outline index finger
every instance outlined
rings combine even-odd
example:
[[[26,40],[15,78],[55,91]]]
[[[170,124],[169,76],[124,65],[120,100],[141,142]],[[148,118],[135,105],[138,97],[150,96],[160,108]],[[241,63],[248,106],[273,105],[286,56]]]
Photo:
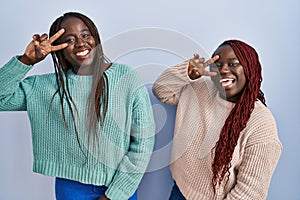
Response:
[[[61,29],[57,32],[51,37],[49,39],[50,44],[51,44],[56,40],[62,35],[63,35],[63,34],[65,31],[65,29]]]
[[[53,52],[58,51],[67,47],[68,45],[68,43],[63,43],[55,46],[51,46],[51,52]]]
[[[219,55],[215,55],[215,56],[211,58],[204,63],[204,67],[206,67],[210,65],[215,62],[215,61],[219,59]]]

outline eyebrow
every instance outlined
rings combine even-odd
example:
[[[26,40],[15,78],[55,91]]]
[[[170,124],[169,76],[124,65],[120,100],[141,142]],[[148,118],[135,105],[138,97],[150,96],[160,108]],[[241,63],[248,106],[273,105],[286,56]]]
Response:
[[[74,35],[71,33],[68,34],[64,35],[63,34],[62,38]],[[80,31],[80,33],[88,31],[89,32],[91,32],[88,28],[86,29],[84,29]]]
[[[230,59],[226,59],[229,61],[239,61],[238,58],[228,58]]]
[[[91,32],[88,28],[86,29],[81,30],[81,32],[85,32],[86,31]]]
[[[240,61],[236,58],[229,58],[227,59],[225,60],[227,61]],[[216,63],[220,62],[220,60],[218,60],[214,63]]]

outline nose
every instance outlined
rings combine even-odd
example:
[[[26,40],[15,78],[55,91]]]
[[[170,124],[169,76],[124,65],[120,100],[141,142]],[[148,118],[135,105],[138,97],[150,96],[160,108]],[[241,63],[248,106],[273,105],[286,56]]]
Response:
[[[85,40],[81,38],[78,38],[76,41],[76,42],[75,46],[79,48],[84,47],[86,44]]]
[[[227,64],[222,64],[219,68],[220,75],[221,74],[225,74],[229,72],[229,68]]]

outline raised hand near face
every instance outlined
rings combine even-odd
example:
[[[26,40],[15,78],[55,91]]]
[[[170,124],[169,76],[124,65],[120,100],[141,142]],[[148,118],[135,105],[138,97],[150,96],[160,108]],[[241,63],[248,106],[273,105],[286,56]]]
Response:
[[[25,52],[19,59],[21,62],[27,65],[33,65],[39,62],[45,58],[49,53],[53,52],[58,51],[67,47],[69,45],[66,43],[60,44],[52,47],[52,43],[60,37],[65,31],[66,30],[62,29],[58,31],[58,32],[48,39],[48,35],[47,34],[43,34],[41,35],[37,34],[33,35],[32,40],[28,45],[25,50]]]
[[[216,55],[212,58],[206,61],[205,60],[203,57],[199,57],[199,55],[198,54],[194,54],[194,57],[189,60],[188,71],[188,76],[193,80],[198,78],[204,75],[205,76],[216,76],[217,74],[216,72],[212,72],[205,70],[206,67],[212,64],[217,60],[220,58],[218,57],[220,56]]]

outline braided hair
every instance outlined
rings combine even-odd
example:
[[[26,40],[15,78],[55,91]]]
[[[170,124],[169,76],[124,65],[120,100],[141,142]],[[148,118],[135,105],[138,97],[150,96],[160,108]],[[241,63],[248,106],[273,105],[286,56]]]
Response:
[[[262,78],[261,67],[258,55],[254,48],[243,42],[238,40],[229,40],[222,43],[218,48],[225,45],[229,45],[233,50],[239,61],[243,67],[246,79],[246,83],[244,89],[240,98],[236,103],[234,107],[231,111],[224,124],[221,130],[220,136],[215,146],[215,154],[214,159],[212,165],[212,173],[213,171],[212,185],[215,193],[216,190],[216,186],[221,184],[225,176],[228,172],[228,177],[230,173],[229,170],[231,166],[231,162],[234,150],[237,144],[241,131],[245,128],[247,123],[254,108],[255,101],[259,100],[266,106],[264,94],[260,89]]]
[[[55,33],[61,29],[61,25],[64,20],[71,17],[75,17],[81,19],[86,25],[94,38],[95,42],[97,46],[94,50],[96,51],[95,57],[93,63],[94,68],[93,73],[93,77],[92,88],[88,98],[87,104],[88,126],[88,143],[90,143],[91,138],[97,137],[98,137],[97,132],[99,122],[103,124],[107,109],[108,105],[108,91],[107,78],[104,72],[104,65],[111,62],[104,55],[98,30],[93,21],[86,16],[80,13],[74,12],[68,12],[56,19],[51,26],[49,33],[49,37],[53,36]],[[60,98],[62,117],[63,115],[63,120],[67,128],[68,128],[66,121],[65,112],[65,108],[63,103],[64,99],[66,100],[68,109],[69,109],[72,117],[73,123],[78,144],[82,152],[84,153],[80,143],[78,132],[76,125],[75,118],[75,114],[77,113],[77,109],[75,103],[72,98],[70,94],[68,80],[68,75],[66,72],[74,67],[66,60],[63,54],[63,50],[52,52],[51,54],[54,65],[55,73],[56,77],[56,81],[58,88],[54,94],[52,98],[51,105],[54,97],[58,94]],[[60,40],[56,40],[53,44],[54,45],[60,44]],[[93,137],[92,137],[91,133],[94,133]],[[101,115],[101,110],[104,112]]]

